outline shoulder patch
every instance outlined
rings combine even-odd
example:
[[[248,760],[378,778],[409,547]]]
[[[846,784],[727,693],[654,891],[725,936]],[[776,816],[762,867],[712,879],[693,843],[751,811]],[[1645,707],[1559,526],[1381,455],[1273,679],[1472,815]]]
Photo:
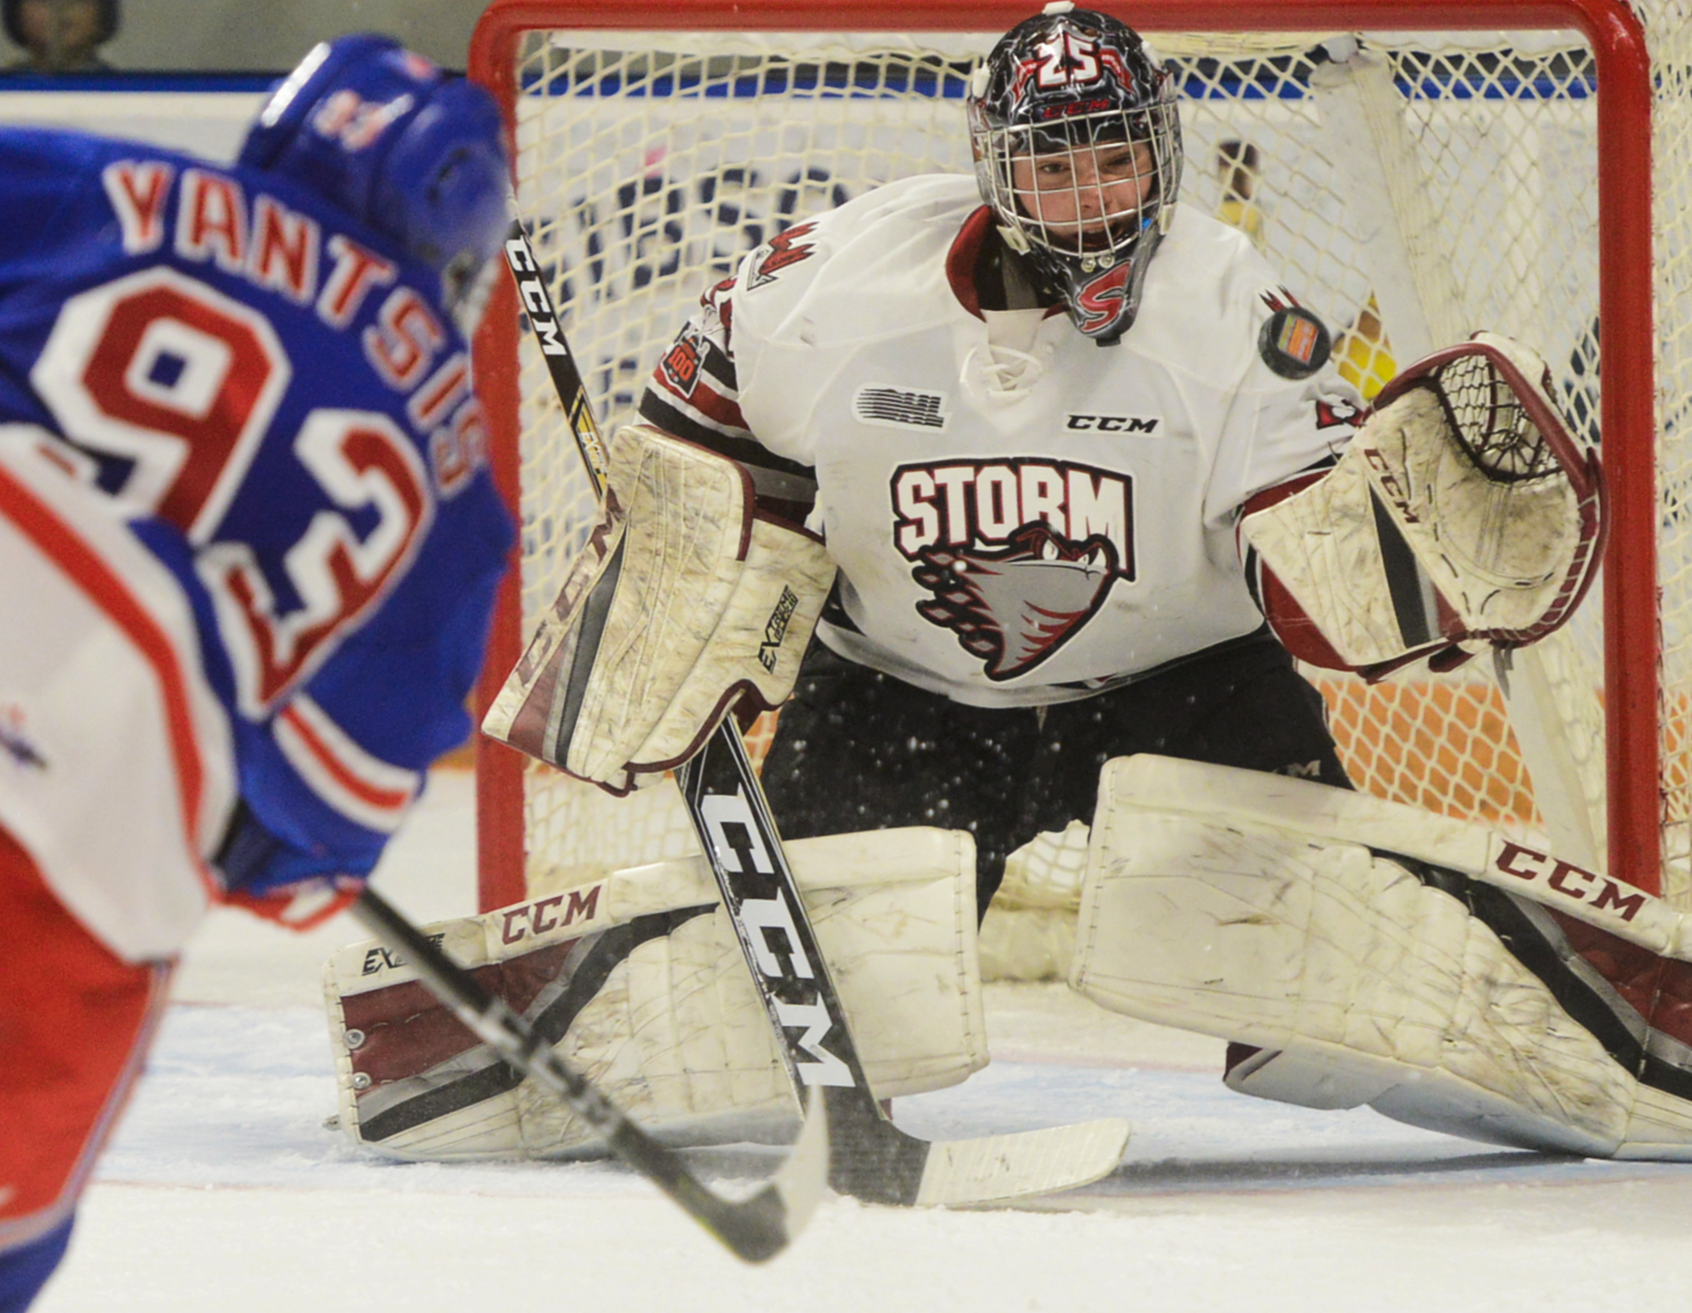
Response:
[[[1368,413],[1367,408],[1340,397],[1322,397],[1316,401],[1317,429],[1322,430],[1340,426],[1359,427]]]
[[[1328,361],[1331,350],[1331,337],[1326,327],[1316,315],[1298,305],[1281,305],[1266,321],[1259,335],[1259,353],[1271,370],[1279,376],[1291,379],[1302,379],[1315,373]]]
[[[705,352],[704,337],[690,326],[682,331],[659,363],[659,368],[677,393],[686,399],[691,397],[699,378]]]
[[[779,272],[810,257],[814,252],[815,220],[793,226],[753,252],[746,290],[752,291],[772,283]]]

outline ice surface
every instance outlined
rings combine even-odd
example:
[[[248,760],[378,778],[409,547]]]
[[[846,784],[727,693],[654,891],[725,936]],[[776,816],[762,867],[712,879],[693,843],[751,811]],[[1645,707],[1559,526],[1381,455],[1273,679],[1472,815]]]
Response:
[[[1316,1113],[1231,1095],[1219,1083],[1220,1044],[1111,1017],[1054,985],[988,987],[994,1064],[959,1088],[897,1103],[896,1120],[928,1137],[987,1134],[1110,1114],[1132,1118],[1136,1131],[1123,1167],[1099,1185],[1023,1208],[961,1212],[891,1210],[830,1197],[789,1252],[762,1269],[737,1262],[637,1176],[614,1164],[397,1165],[367,1158],[322,1124],[334,1105],[327,1031],[318,1002],[320,964],[333,948],[364,935],[346,919],[299,937],[230,911],[214,917],[185,963],[148,1071],[86,1197],[71,1254],[35,1313],[445,1311],[547,1308],[668,1313],[984,1313],[1247,1310],[1348,1313],[1406,1310],[1684,1310],[1692,1306],[1692,1167],[1591,1162],[1507,1152],[1401,1126],[1368,1112]],[[378,871],[378,886],[411,917],[426,920],[473,910],[473,801],[469,778],[444,771]],[[775,1150],[701,1150],[696,1165],[726,1185],[768,1172]]]

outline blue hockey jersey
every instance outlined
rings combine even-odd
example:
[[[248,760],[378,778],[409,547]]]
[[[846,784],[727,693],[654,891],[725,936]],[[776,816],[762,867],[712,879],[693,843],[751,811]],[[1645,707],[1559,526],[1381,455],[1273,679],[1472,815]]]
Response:
[[[485,469],[486,437],[465,343],[441,307],[438,276],[300,187],[251,169],[225,168],[148,146],[53,131],[0,131],[0,423],[44,428],[89,481],[135,510],[132,530],[177,577],[195,608],[206,678],[231,715],[240,796],[266,842],[239,874],[259,888],[316,874],[366,874],[418,791],[426,765],[469,733],[464,701],[480,664],[492,598],[512,540],[509,519]]]

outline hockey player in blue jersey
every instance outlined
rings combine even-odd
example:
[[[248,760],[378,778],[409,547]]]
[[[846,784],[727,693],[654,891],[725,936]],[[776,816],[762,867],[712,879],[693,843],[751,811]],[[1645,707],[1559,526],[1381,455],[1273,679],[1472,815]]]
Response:
[[[48,131],[0,132],[0,910],[10,945],[0,959],[0,1311],[24,1309],[64,1253],[77,1196],[145,1050],[172,962],[210,903],[235,899],[288,921],[306,920],[353,897],[421,787],[426,766],[469,732],[464,702],[481,660],[491,599],[512,542],[509,519],[485,469],[485,436],[464,339],[506,225],[507,170],[498,111],[486,94],[385,39],[365,36],[319,45],[268,101],[232,168],[133,143]]]

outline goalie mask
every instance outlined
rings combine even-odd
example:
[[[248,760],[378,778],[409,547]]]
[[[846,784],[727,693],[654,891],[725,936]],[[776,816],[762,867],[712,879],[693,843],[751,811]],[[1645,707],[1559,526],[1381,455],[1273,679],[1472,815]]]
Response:
[[[1061,297],[1079,331],[1101,342],[1114,342],[1134,323],[1149,262],[1173,215],[1182,155],[1173,75],[1153,60],[1136,33],[1114,18],[1058,0],[1002,37],[971,82],[967,111],[976,172],[983,197],[996,213],[1003,237]]]
[[[368,227],[396,241],[405,253],[440,272],[442,303],[467,331],[485,292],[491,258],[500,252],[509,224],[506,197],[510,183],[498,106],[483,89],[460,78],[449,78],[431,62],[385,37],[363,33],[318,44],[273,94],[250,129],[238,162],[285,177],[325,198]]]

